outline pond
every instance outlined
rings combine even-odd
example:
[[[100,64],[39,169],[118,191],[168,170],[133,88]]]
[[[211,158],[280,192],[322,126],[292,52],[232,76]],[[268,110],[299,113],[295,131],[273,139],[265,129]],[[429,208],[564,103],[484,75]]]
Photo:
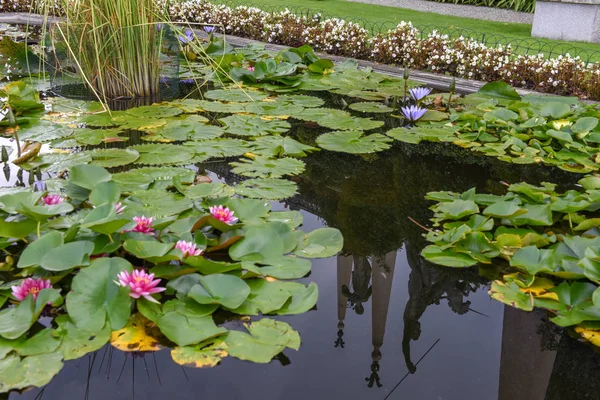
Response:
[[[271,399],[341,398],[356,399],[596,399],[600,357],[593,345],[549,320],[556,314],[545,302],[529,313],[489,298],[491,281],[506,278],[507,262],[495,261],[485,268],[455,268],[437,265],[422,255],[436,218],[426,194],[445,191],[460,193],[472,189],[501,198],[509,184],[553,182],[557,191],[580,190],[581,175],[599,168],[581,153],[594,148],[598,111],[565,97],[550,103],[535,97],[522,98],[509,88],[491,86],[477,94],[460,98],[456,93],[433,93],[421,102],[429,108],[416,125],[395,104],[416,83],[382,76],[349,63],[333,68],[306,49],[275,59],[257,47],[239,51],[256,67],[230,70],[246,83],[242,88],[222,85],[219,81],[187,83],[191,75],[205,77],[213,72],[197,62],[178,88],[187,98],[131,108],[118,103],[110,116],[96,102],[62,99],[49,92],[42,112],[29,85],[9,84],[13,104],[25,110],[18,117],[20,140],[40,144],[15,165],[5,161],[1,204],[6,224],[25,216],[38,222],[21,236],[2,233],[2,245],[19,257],[17,268],[7,258],[0,268],[3,315],[23,307],[6,291],[28,274],[51,278],[67,303],[50,300],[24,330],[0,323],[0,354],[20,361],[18,373],[43,375],[45,365],[26,368],[25,361],[39,354],[64,354],[64,366],[46,386],[3,395],[10,399],[182,398]],[[131,269],[130,260],[169,282],[158,309],[142,298],[135,307],[125,295],[128,312],[120,326],[110,307],[101,315],[94,314],[114,299],[91,287],[102,299],[86,309],[77,306],[94,302],[82,289],[82,276],[104,281],[109,292],[116,277],[92,276],[90,271]],[[291,340],[264,361],[265,342],[227,343],[213,354],[203,352],[258,322],[263,315],[291,325],[277,333],[286,339],[295,329],[302,340],[297,352]],[[188,296],[203,306],[218,304],[207,313],[223,331],[190,340],[189,335],[209,328],[162,321],[166,315],[180,313],[167,307],[168,302],[191,310]],[[275,302],[276,295],[252,309],[261,293],[254,285],[252,294],[235,299],[248,282],[275,285],[290,278],[299,282],[278,305],[264,312],[265,303]],[[480,116],[504,136],[502,149],[494,138],[483,138],[479,119],[461,131],[448,121],[473,120]],[[228,223],[206,216],[208,207],[225,204],[243,221]],[[225,293],[205,283],[192,267],[206,276],[228,276],[237,293]],[[155,216],[156,237],[129,227],[131,216]],[[194,258],[173,245],[181,236],[207,252]],[[52,260],[43,254],[19,253],[26,245],[15,239],[32,238],[27,250],[42,242],[44,252],[64,255]],[[134,323],[143,320],[144,334],[136,330],[108,337],[109,333]],[[62,195],[60,204],[38,205],[42,192]],[[75,243],[90,243],[94,250],[56,251]],[[549,132],[534,132],[544,145],[526,139],[527,130],[542,126]],[[292,245],[272,252],[278,241],[284,241],[295,231]],[[16,151],[12,138],[1,141],[3,152]],[[174,355],[182,349],[197,351],[190,359]],[[269,244],[248,244],[262,233]],[[43,239],[60,234],[60,240],[50,247]],[[119,269],[107,261],[117,259],[130,265]],[[55,339],[30,341],[45,331]],[[313,259],[307,271],[298,259]],[[293,67],[281,66],[296,57],[301,58]],[[586,217],[568,211],[575,223]],[[327,238],[311,236],[312,232],[328,232]],[[155,341],[139,352],[148,336]],[[470,151],[482,142],[486,152]],[[272,223],[278,231],[259,230]],[[180,279],[194,274],[192,285]],[[168,340],[156,333],[154,321]],[[263,61],[265,74],[256,80]],[[189,313],[184,320],[205,316]],[[189,368],[194,363],[213,368]],[[582,322],[599,320],[588,315]]]
[[[183,368],[172,361],[167,351],[137,356],[120,352],[109,346],[81,359],[68,362],[61,373],[46,387],[10,397],[16,399],[112,398],[117,399],[145,398],[160,399],[165,396],[243,399],[259,395],[267,399],[303,399],[315,395],[323,398],[414,399],[533,399],[596,398],[597,388],[594,377],[599,371],[599,355],[549,322],[543,313],[526,313],[490,299],[488,294],[489,282],[472,271],[447,269],[425,262],[418,254],[425,245],[419,228],[406,218],[427,215],[427,202],[421,201],[423,193],[435,187],[459,190],[475,184],[483,187],[503,179],[518,179],[523,173],[496,163],[485,165],[463,164],[448,156],[409,156],[400,148],[395,148],[368,162],[356,156],[317,153],[307,159],[307,172],[301,176],[300,193],[288,201],[274,204],[274,209],[300,209],[307,231],[323,226],[339,227],[345,238],[344,255],[313,262],[313,270],[307,281],[317,282],[320,292],[317,308],[303,315],[284,318],[299,331],[303,342],[299,352],[288,350],[266,367],[229,358],[213,369]],[[217,172],[225,181],[236,180],[224,164]],[[539,174],[530,178],[545,178],[543,169],[538,169]],[[439,164],[445,165],[443,173],[434,171]]]

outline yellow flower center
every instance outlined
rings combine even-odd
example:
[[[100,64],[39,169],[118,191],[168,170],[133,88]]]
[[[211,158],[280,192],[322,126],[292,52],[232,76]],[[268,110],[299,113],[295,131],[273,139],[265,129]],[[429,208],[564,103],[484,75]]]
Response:
[[[147,284],[150,282],[148,278],[144,277],[135,277],[134,279],[136,283],[144,282],[142,283]]]
[[[33,287],[28,290],[29,295],[30,294],[32,294],[37,295],[40,291],[40,289],[36,287]]]

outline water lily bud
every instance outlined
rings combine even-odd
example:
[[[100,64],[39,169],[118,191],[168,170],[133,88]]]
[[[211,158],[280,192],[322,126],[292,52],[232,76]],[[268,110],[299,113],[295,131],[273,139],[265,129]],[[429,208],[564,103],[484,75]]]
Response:
[[[6,147],[7,146],[2,146],[1,157],[2,162],[7,162],[9,158],[8,153]]]
[[[451,81],[449,89],[451,93],[455,92],[456,88],[456,83],[455,78],[452,78],[452,81]]]
[[[409,70],[406,66],[404,67],[403,76],[404,80],[408,80],[409,78]]]
[[[14,128],[15,127],[17,126],[17,122],[13,112],[11,108],[9,106],[8,111],[8,117],[10,126]]]

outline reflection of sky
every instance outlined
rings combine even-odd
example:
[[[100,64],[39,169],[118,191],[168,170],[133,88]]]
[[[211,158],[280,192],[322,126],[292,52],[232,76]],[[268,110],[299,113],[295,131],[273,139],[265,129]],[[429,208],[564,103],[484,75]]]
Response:
[[[155,354],[161,381],[159,385],[152,353],[135,360],[135,397],[142,399],[284,399],[289,400],[332,399],[383,399],[407,373],[402,348],[404,308],[409,297],[407,287],[410,270],[404,251],[400,250],[397,259],[380,369],[381,388],[368,388],[365,379],[370,373],[372,345],[371,338],[371,301],[365,303],[365,313],[359,316],[349,307],[346,315],[344,335],[345,348],[334,348],[337,335],[337,302],[336,259],[314,260],[312,275],[304,281],[315,281],[319,287],[318,309],[301,315],[282,317],[301,333],[302,345],[299,352],[287,349],[283,352],[292,363],[284,367],[276,360],[264,366],[226,357],[218,367],[210,369],[184,369],[172,362],[168,351]],[[437,305],[431,305],[420,319],[422,332],[419,340],[411,342],[412,361],[416,362],[439,338],[439,342],[418,365],[416,373],[403,381],[389,399],[453,399],[470,400],[495,399],[498,391],[503,309],[501,304],[489,299],[485,289],[469,296],[471,308],[489,316],[489,318],[470,312],[462,316],[453,313],[444,299]],[[68,362],[64,369],[46,388],[41,400],[85,399],[87,375],[91,364],[89,399],[133,399],[133,357],[127,357],[122,376],[118,379],[124,360],[122,352],[113,352],[110,372],[107,377],[108,353],[103,349],[98,352],[92,365],[92,356]],[[316,216],[304,212],[304,230],[309,231],[323,226]],[[37,388],[21,396],[13,395],[9,399],[34,399],[39,392]],[[280,204],[274,204],[274,210],[284,209]]]

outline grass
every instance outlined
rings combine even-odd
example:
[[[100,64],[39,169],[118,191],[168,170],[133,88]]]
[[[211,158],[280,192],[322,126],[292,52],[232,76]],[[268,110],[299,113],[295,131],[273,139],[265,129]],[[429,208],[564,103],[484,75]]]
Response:
[[[349,21],[360,23],[366,28],[372,30],[387,30],[402,21],[410,21],[415,26],[425,32],[437,29],[456,37],[462,35],[472,37],[491,45],[511,43],[517,54],[536,54],[540,52],[552,57],[569,52],[572,56],[579,55],[585,60],[600,61],[600,44],[594,44],[582,42],[572,42],[535,38],[531,38],[531,25],[527,24],[488,21],[469,18],[442,15],[430,12],[423,12],[406,9],[338,0],[260,0],[256,2],[235,0],[212,0],[217,4],[240,5],[251,5],[267,11],[278,11],[287,7],[296,13],[312,13],[323,12],[325,17],[339,17]]]

